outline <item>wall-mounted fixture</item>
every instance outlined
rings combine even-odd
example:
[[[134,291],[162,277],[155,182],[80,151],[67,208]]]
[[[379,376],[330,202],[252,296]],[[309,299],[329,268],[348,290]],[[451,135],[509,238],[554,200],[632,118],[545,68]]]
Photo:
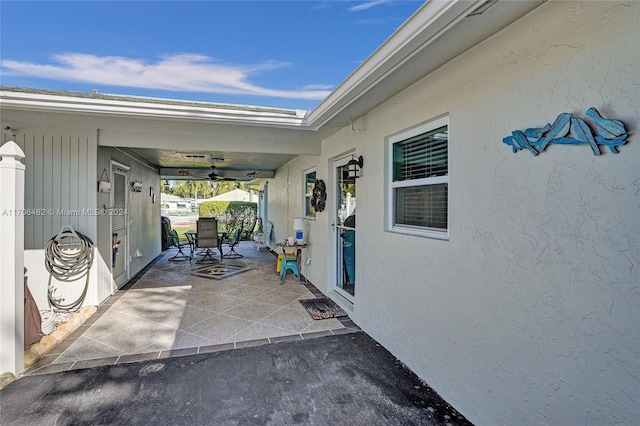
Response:
[[[170,189],[170,185],[167,179],[166,181],[165,179],[164,183],[164,187],[165,193],[168,193]]]
[[[14,140],[16,138],[17,132],[18,130],[9,126],[5,126],[4,129],[6,131],[10,132]]]
[[[143,186],[141,181],[134,181],[132,182],[131,183],[131,191],[137,193],[143,192],[142,191]]]
[[[352,155],[352,159],[347,163],[348,174],[348,178],[360,178],[360,172],[363,167],[363,157],[361,156],[356,157],[355,155]]]
[[[109,176],[107,171],[105,167],[102,172],[101,176],[98,182],[98,192],[110,192],[111,186],[111,184],[109,180]]]
[[[575,118],[572,113],[562,113],[558,115],[553,124],[547,123],[544,127],[534,128],[529,128],[523,131],[517,130],[511,131],[513,135],[503,138],[503,143],[511,146],[514,153],[520,150],[527,149],[535,156],[545,151],[548,146],[553,144],[572,145],[589,145],[595,155],[601,155],[600,145],[607,146],[612,153],[618,154],[618,147],[625,145],[628,133],[623,122],[619,120],[603,118],[594,107],[590,107],[585,113],[594,121],[595,132],[582,118]]]
[[[264,191],[262,190],[261,189],[258,193],[259,198],[260,200],[264,199]]]

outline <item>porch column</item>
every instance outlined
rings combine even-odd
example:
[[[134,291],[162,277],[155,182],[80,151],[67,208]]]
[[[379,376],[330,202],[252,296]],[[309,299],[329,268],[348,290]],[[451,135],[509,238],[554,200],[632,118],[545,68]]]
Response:
[[[20,162],[25,156],[20,147],[13,141],[9,141],[0,147],[0,186],[2,193],[0,200],[0,234],[2,238],[0,247],[0,374],[9,372],[16,375],[24,370],[24,197],[25,165]]]

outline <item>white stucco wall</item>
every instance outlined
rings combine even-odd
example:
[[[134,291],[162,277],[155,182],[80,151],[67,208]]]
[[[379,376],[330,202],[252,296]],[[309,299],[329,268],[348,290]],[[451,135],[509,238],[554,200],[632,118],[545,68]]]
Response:
[[[639,2],[549,2],[488,40],[454,60],[366,115],[359,133],[345,129],[323,142],[322,156],[288,163],[270,184],[270,217],[286,216],[286,223],[276,225],[276,239],[283,239],[295,214],[289,206],[302,190],[291,191],[305,168],[317,164],[319,178],[327,180],[331,158],[354,148],[365,160],[364,176],[358,181],[357,294],[352,317],[363,329],[405,363],[475,424],[635,424],[639,416],[640,364],[640,222],[638,193],[640,145],[637,135],[639,122]],[[385,232],[385,138],[444,114],[450,116],[450,241],[443,241]],[[632,135],[617,155],[607,151],[596,158],[589,147],[552,145],[536,158],[524,150],[514,154],[501,140],[513,130],[544,126],[565,111],[583,118],[588,107],[596,107],[607,117],[623,120]],[[330,254],[330,211],[318,215],[315,222],[314,260]],[[328,281],[327,271],[314,268],[310,278],[321,290]]]
[[[293,224],[294,218],[302,216],[302,171],[308,164],[312,164],[315,157],[309,156],[298,157],[279,169],[273,179],[269,179],[268,205],[269,211],[268,220],[273,223],[272,238],[274,242],[279,242],[285,239],[289,236],[294,236]]]

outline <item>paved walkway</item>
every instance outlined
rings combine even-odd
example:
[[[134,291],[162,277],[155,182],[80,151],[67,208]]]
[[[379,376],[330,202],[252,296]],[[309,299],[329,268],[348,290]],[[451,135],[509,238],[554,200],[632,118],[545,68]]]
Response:
[[[466,425],[470,424],[389,353],[362,331],[307,340],[279,343],[212,353],[82,369],[20,378],[0,391],[0,424],[5,425],[210,425],[430,425]]]
[[[218,279],[206,278],[209,274],[197,272],[210,266],[187,261],[168,261],[178,250],[169,250],[105,302],[81,327],[25,372],[29,375],[58,372],[66,370],[202,353],[283,341],[298,340],[360,330],[348,317],[313,320],[297,300],[323,296],[321,292],[311,284],[303,284],[289,272],[283,286],[276,271],[276,257],[265,249],[257,251],[251,242],[243,241],[236,249],[245,256],[239,259],[227,259],[212,266],[223,269],[237,265],[245,271],[233,270]]]

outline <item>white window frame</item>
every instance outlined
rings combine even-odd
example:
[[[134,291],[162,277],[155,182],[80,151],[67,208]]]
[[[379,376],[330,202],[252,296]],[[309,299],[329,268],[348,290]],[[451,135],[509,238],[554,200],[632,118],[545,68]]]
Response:
[[[436,129],[446,125],[450,135],[449,117],[447,116],[429,122],[401,132],[395,135],[386,138],[387,163],[386,173],[387,193],[386,204],[387,208],[386,221],[386,231],[423,237],[445,240],[449,240],[451,225],[450,216],[450,197],[449,170],[446,176],[441,176],[393,182],[393,148],[395,143],[401,142],[413,137]],[[398,188],[407,187],[442,184],[447,183],[447,230],[406,225],[395,224],[395,208],[394,189]],[[449,169],[450,159],[450,142],[448,139],[447,144],[447,170]]]
[[[306,219],[315,220],[317,211],[312,214],[306,210],[308,205],[307,200],[312,196],[312,192],[307,192],[307,176],[312,173],[316,173],[316,180],[317,178],[317,167],[312,168],[308,169],[303,172],[303,180],[302,185],[303,183],[302,194],[303,194],[302,199],[303,202],[302,211]]]

